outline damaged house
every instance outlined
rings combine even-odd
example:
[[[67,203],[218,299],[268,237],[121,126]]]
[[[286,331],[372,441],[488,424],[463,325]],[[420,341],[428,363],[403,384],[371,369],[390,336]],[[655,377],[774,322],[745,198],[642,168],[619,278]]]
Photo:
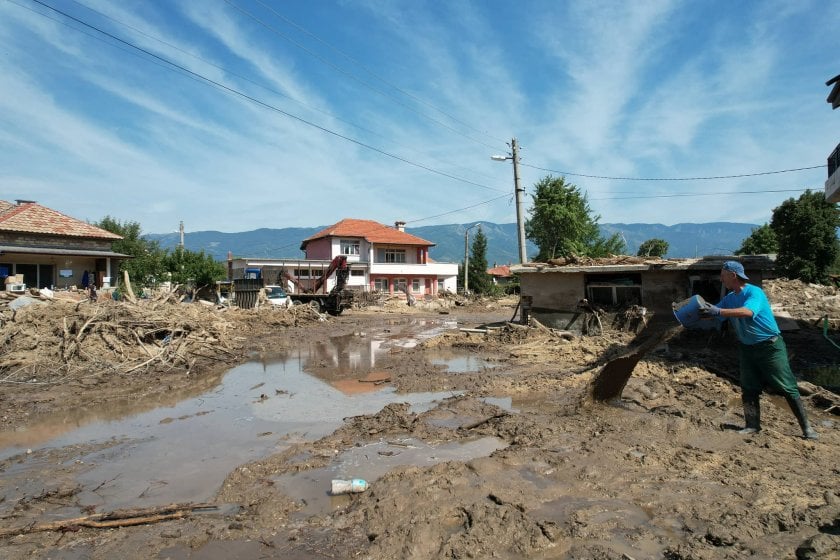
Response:
[[[43,288],[66,289],[94,284],[99,287],[108,286],[117,270],[119,262],[130,256],[112,251],[112,244],[123,237],[38,204],[34,201],[18,200],[13,203],[0,200],[0,290],[22,293],[29,288]]]
[[[774,259],[767,255],[750,256],[710,256],[697,259],[669,259],[623,256],[595,259],[584,258],[572,260],[554,259],[548,263],[526,263],[512,266],[511,271],[519,276],[523,305],[530,315],[547,325],[564,329],[580,312],[581,301],[585,299],[592,306],[608,310],[619,311],[637,304],[653,312],[672,312],[672,302],[678,302],[696,294],[712,302],[717,302],[723,294],[719,276],[722,264],[725,260],[740,260],[752,284],[761,285],[762,281],[774,277]]]

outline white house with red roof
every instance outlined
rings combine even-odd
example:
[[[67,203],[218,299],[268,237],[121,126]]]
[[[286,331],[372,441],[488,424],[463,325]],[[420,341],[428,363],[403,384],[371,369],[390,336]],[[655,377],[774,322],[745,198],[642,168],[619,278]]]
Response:
[[[322,230],[302,241],[300,248],[306,255],[306,259],[231,259],[229,263],[232,278],[246,277],[249,272],[259,270],[262,278],[269,282],[286,286],[291,291],[312,286],[316,280],[326,273],[332,260],[339,256],[345,256],[350,270],[346,288],[361,291],[376,291],[395,294],[409,293],[416,297],[433,296],[445,291],[455,293],[457,286],[458,263],[437,263],[428,255],[434,243],[406,232],[404,222],[396,222],[394,226],[388,226],[374,221],[346,218]],[[335,277],[330,277],[321,287],[327,293],[335,284]]]
[[[123,237],[40,205],[33,201],[17,200],[14,204],[0,199],[0,288],[21,291],[25,288],[59,288],[80,287],[93,283],[101,287],[116,269],[117,260],[131,257],[112,251],[112,243]]]

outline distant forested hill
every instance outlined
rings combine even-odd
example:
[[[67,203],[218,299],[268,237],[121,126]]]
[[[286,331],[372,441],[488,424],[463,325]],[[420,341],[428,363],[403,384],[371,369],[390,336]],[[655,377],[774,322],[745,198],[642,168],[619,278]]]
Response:
[[[635,255],[641,243],[652,238],[661,238],[669,243],[668,257],[678,258],[718,254],[732,254],[758,225],[741,223],[715,222],[711,223],[690,223],[667,226],[660,224],[601,224],[602,233],[607,236],[617,233],[622,235],[627,245],[627,254]],[[300,248],[302,240],[322,230],[326,225],[308,228],[261,229],[235,233],[207,231],[185,233],[185,248],[195,251],[203,250],[218,260],[226,260],[229,251],[236,257],[300,258],[304,256]],[[464,231],[474,223],[406,228],[407,232],[435,243],[429,254],[438,262],[461,262],[464,258]],[[487,239],[487,260],[489,265],[519,262],[516,223],[500,224],[481,222],[481,227]],[[180,239],[177,233],[145,235],[147,239],[158,241],[163,248],[174,248]],[[532,259],[537,253],[536,247],[528,241],[527,255]],[[469,237],[471,245],[476,230],[472,229]]]

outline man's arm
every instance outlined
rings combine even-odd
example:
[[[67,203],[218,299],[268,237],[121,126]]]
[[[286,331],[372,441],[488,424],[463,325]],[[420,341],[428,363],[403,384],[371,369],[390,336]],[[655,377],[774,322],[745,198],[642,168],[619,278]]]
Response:
[[[749,318],[753,317],[754,313],[752,310],[747,307],[733,308],[723,308],[710,304],[706,304],[706,306],[700,310],[701,315],[710,316],[719,316],[723,318]]]
[[[734,308],[730,309],[724,308],[720,309],[719,316],[726,318],[750,318],[754,315],[753,311],[746,307],[741,307],[739,308]]]

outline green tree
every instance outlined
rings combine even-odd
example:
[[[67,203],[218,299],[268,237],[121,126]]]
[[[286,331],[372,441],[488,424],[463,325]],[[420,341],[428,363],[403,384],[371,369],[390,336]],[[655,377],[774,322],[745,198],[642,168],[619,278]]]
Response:
[[[487,240],[479,224],[471,246],[468,275],[469,290],[474,293],[481,294],[487,294],[491,292],[493,287],[492,278],[487,272],[488,267],[486,258]]]
[[[526,220],[525,229],[527,237],[537,245],[539,252],[534,260],[547,261],[552,258],[578,256],[598,257],[623,253],[625,244],[617,232],[608,238],[601,237],[598,225],[601,216],[593,215],[586,196],[575,185],[566,183],[563,177],[547,176],[535,184],[535,192],[532,196],[533,207],[529,210],[530,218]]]
[[[778,253],[778,242],[776,234],[770,224],[765,223],[764,225],[753,229],[750,235],[742,243],[741,247],[735,251],[735,255],[753,255]]]
[[[823,193],[808,190],[796,200],[790,198],[774,209],[770,225],[778,240],[778,251],[776,265],[778,272],[790,278],[797,278],[807,282],[826,282],[830,269],[840,254],[840,245],[837,238],[837,229],[840,225],[840,211],[835,204],[826,201]]]
[[[663,239],[657,238],[652,238],[641,243],[637,252],[637,256],[646,256],[663,257],[667,252],[669,248],[669,243]]]
[[[164,262],[173,282],[179,284],[190,285],[195,288],[211,285],[226,276],[225,266],[203,251],[197,252],[187,250],[179,246],[165,257]]]
[[[122,222],[110,216],[107,216],[93,225],[123,237],[123,240],[115,241],[112,245],[112,249],[116,252],[129,255],[134,258],[120,261],[119,266],[119,278],[123,270],[128,272],[132,283],[141,286],[148,286],[161,277],[166,270],[163,261],[166,253],[156,241],[150,241],[142,238],[140,223],[130,221]]]

